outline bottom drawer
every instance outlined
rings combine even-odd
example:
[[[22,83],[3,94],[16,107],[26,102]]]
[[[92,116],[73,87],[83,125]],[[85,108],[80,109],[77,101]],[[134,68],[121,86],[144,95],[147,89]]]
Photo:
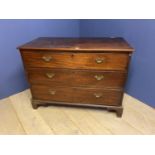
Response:
[[[56,87],[41,85],[32,85],[31,89],[33,98],[38,100],[62,102],[73,103],[91,104],[106,105],[110,105],[112,106],[117,105],[121,105],[121,102],[123,93],[121,90],[103,89],[99,88],[99,89],[90,88],[72,87]]]

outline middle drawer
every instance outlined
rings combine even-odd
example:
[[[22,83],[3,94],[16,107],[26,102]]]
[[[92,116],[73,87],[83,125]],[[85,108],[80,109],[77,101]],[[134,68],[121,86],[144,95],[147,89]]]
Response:
[[[43,68],[45,69],[39,68],[31,68],[27,70],[28,74],[28,78],[30,83],[35,84],[51,84],[54,86],[60,85],[67,86],[85,86],[96,87],[100,87],[111,88],[109,87],[116,88],[121,88],[123,87],[125,82],[126,76],[127,75],[125,71],[109,71],[83,70],[79,70],[59,69],[53,69]]]

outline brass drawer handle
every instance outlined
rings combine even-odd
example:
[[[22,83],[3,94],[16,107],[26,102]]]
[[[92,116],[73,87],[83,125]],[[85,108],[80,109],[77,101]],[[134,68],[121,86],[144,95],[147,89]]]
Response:
[[[94,93],[94,95],[97,99],[98,98],[102,97],[102,93]]]
[[[103,58],[96,58],[95,60],[97,64],[99,64],[103,63],[105,59]]]
[[[52,78],[56,75],[53,73],[46,73],[46,76],[51,79]]]
[[[50,56],[43,56],[42,59],[46,62],[50,62],[52,59],[52,57]]]
[[[56,93],[57,92],[53,90],[49,90],[49,92],[51,95],[55,95]]]
[[[95,75],[94,78],[99,81],[105,78],[104,77],[103,75],[102,75]]]

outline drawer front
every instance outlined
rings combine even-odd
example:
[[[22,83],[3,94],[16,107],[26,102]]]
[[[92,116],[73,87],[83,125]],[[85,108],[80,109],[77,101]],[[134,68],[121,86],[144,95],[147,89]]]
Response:
[[[31,89],[32,95],[34,99],[43,100],[51,101],[62,102],[69,102],[69,103],[73,102],[72,89],[70,88],[62,88],[56,87],[45,85],[31,85]]]
[[[22,55],[25,65],[27,68],[32,67],[39,67],[58,68],[62,68],[81,69],[95,69],[114,70],[124,70],[126,69],[128,64],[129,56],[128,54],[124,54],[116,53],[118,54],[108,53],[64,53],[60,53],[42,52],[38,52],[26,51],[22,53]]]
[[[74,88],[74,92],[72,93],[76,94],[74,96],[74,102],[81,103],[94,104],[103,105],[101,104],[105,105],[114,106],[112,105],[117,105],[117,106],[121,104],[122,95],[123,95],[122,91],[114,90],[97,89],[83,88]]]
[[[50,84],[54,86],[60,85],[67,86],[81,86],[100,87],[104,87],[109,88],[107,87],[118,88],[122,88],[124,85],[126,77],[126,72],[114,71],[101,71],[83,70],[77,70],[59,69],[48,69],[32,68],[28,70],[28,76],[30,83],[35,84]]]
[[[122,95],[123,95],[122,91],[116,90],[115,90],[95,89],[75,87],[56,87],[40,85],[33,85],[31,89],[32,90],[32,94],[34,99],[43,100],[60,102],[75,103],[91,104],[102,105],[120,105],[121,103]]]

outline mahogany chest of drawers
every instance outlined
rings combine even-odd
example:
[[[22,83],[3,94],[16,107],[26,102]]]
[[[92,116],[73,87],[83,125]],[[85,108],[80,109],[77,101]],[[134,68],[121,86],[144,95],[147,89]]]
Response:
[[[105,108],[109,110],[114,110],[117,114],[121,118],[123,110],[122,103],[123,94],[123,90],[127,76],[128,67],[130,59],[131,54],[134,49],[122,38],[47,38],[41,37],[23,45],[18,48],[20,51],[29,83],[32,95],[32,107],[35,109],[40,105],[56,104],[61,105],[74,105]]]

